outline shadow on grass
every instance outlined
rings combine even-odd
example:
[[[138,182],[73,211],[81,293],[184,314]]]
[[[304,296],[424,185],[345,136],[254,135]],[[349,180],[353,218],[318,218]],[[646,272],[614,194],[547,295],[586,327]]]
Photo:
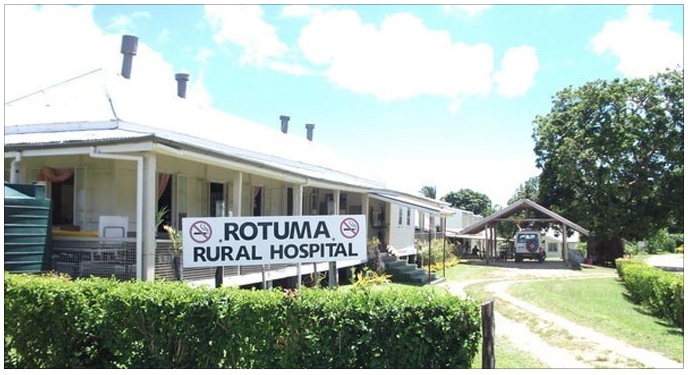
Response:
[[[680,328],[667,321],[657,320],[655,323],[667,329],[667,333],[670,335],[679,336],[684,336],[684,330]]]
[[[654,316],[649,309],[645,306],[641,304],[636,302],[628,291],[623,293],[623,297],[625,300],[633,305],[633,310],[640,314],[648,317],[653,319],[654,323],[666,329],[666,333],[670,335],[680,336],[684,336],[684,330],[678,327],[668,320]],[[619,283],[623,284],[623,282],[619,280]]]

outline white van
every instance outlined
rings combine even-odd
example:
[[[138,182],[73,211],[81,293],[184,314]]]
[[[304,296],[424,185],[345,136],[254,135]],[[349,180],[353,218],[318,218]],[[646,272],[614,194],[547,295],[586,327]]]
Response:
[[[521,262],[525,259],[537,259],[540,263],[544,262],[546,255],[546,251],[543,238],[539,231],[528,230],[524,230],[517,233],[515,237],[515,262]]]

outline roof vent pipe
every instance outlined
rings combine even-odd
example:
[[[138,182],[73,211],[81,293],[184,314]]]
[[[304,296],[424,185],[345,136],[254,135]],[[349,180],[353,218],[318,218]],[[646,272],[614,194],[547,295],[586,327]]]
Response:
[[[288,123],[290,119],[290,117],[285,115],[281,115],[280,117],[281,123],[281,131],[286,134],[288,131]]]
[[[126,35],[122,35],[121,53],[123,54],[122,73],[123,78],[130,79],[131,74],[132,62],[133,57],[137,54],[138,39],[136,36]]]
[[[306,124],[305,126],[307,130],[307,139],[310,141],[314,140],[313,139],[313,130],[315,125],[313,124]]]
[[[186,96],[186,88],[187,84],[186,83],[189,79],[189,74],[185,73],[178,73],[174,75],[177,82],[177,95],[181,98],[185,98]]]

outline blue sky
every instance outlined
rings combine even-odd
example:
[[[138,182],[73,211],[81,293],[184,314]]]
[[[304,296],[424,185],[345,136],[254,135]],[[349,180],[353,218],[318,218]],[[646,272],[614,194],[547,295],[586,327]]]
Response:
[[[315,123],[314,138],[398,189],[415,193],[424,185],[437,186],[438,197],[465,187],[487,194],[494,204],[505,205],[521,183],[536,174],[532,135],[534,117],[549,113],[552,97],[558,90],[598,79],[644,77],[683,63],[683,37],[684,6],[679,3],[664,5],[494,5],[490,6],[434,5],[173,5],[5,6],[5,100],[106,65],[116,71],[122,62],[119,47],[122,33],[139,36],[139,53],[134,59],[132,79],[164,80],[164,85],[174,86],[173,73],[186,71],[191,76],[188,99],[279,129],[279,115],[291,116],[289,132],[305,136],[305,123]]]

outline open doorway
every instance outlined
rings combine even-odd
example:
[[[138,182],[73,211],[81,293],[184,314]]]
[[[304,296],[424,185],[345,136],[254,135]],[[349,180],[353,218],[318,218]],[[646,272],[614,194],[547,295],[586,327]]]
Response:
[[[220,183],[213,183],[211,182],[209,187],[210,191],[209,198],[209,211],[211,217],[223,217],[226,215],[225,200],[225,185]]]
[[[75,170],[72,168],[54,168],[47,166],[42,166],[38,173],[37,181],[46,184],[46,193],[51,201],[51,225],[68,230],[79,230],[80,228],[74,225],[75,201]]]
[[[253,200],[252,204],[253,208],[252,212],[253,216],[263,216],[263,191],[262,187],[258,186],[253,186],[252,191],[253,196]]]
[[[287,216],[293,216],[294,214],[294,190],[292,187],[288,187],[287,190],[286,194],[287,210]]]
[[[74,224],[74,175],[72,174],[68,179],[58,182],[51,182],[50,191],[50,195],[52,203],[52,225],[57,226],[70,226]]]

